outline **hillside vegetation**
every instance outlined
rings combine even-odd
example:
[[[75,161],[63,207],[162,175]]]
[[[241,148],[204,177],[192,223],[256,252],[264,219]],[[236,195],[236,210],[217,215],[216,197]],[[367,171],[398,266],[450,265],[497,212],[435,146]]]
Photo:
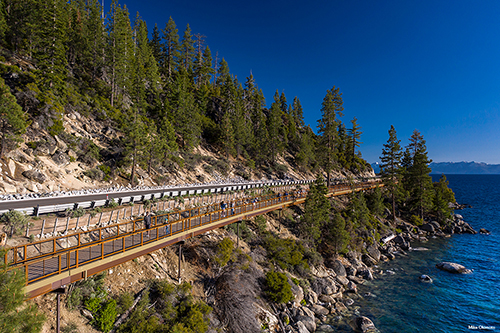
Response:
[[[29,179],[25,186],[30,192],[58,190],[57,184],[71,184],[75,187],[98,186],[110,181],[131,185],[169,183],[177,172],[194,171],[189,179],[193,182],[206,180],[198,174],[207,174],[208,180],[237,176],[244,178],[285,177],[293,170],[304,173],[347,169],[356,173],[370,169],[358,150],[361,132],[355,117],[347,126],[340,120],[343,110],[342,94],[336,86],[327,91],[323,101],[317,134],[304,122],[302,106],[298,97],[276,92],[268,109],[262,92],[251,74],[242,83],[230,72],[228,63],[217,54],[213,55],[201,34],[193,33],[188,25],[181,35],[172,17],[149,30],[139,14],[131,19],[126,6],[113,1],[110,11],[103,16],[99,1],[71,1],[55,0],[49,5],[39,0],[0,1],[0,82],[1,158],[10,157],[3,166],[5,192],[19,192],[19,182]]]

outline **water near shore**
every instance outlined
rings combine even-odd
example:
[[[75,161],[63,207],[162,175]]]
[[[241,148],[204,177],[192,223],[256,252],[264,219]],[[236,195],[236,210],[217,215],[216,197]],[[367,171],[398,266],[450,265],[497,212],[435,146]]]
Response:
[[[385,273],[374,280],[359,287],[360,295],[369,292],[373,295],[355,301],[361,307],[360,313],[372,319],[378,329],[383,333],[394,332],[500,332],[500,175],[451,175],[447,177],[459,203],[469,204],[473,207],[458,212],[477,232],[481,227],[491,231],[491,235],[455,235],[447,239],[433,239],[425,243],[412,243],[412,247],[426,247],[429,251],[411,251],[407,256],[379,266]],[[455,275],[436,269],[435,264],[442,261],[453,261],[474,270],[473,274],[463,275]],[[427,274],[435,281],[431,284],[420,282],[418,278],[421,274]]]

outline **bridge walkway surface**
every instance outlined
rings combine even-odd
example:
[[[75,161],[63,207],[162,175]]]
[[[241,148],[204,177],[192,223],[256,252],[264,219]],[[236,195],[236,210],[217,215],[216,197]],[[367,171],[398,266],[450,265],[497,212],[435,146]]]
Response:
[[[220,204],[189,208],[185,210],[152,216],[152,227],[145,230],[142,218],[130,221],[27,244],[21,245],[7,249],[4,260],[10,269],[23,269],[26,277],[26,292],[30,299],[64,286],[154,251],[215,229],[259,215],[303,203],[307,195],[306,191],[291,191],[284,195],[270,195],[236,200],[233,207],[230,202],[227,208],[221,209]],[[375,182],[356,183],[354,186],[343,184],[331,187],[327,196],[336,196],[373,188],[383,185]]]

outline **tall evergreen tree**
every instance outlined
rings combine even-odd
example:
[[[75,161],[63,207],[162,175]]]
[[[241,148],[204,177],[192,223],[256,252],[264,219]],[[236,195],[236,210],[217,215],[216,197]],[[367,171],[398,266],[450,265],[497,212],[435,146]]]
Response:
[[[283,141],[280,134],[281,130],[282,124],[281,110],[279,100],[276,101],[271,104],[271,107],[267,121],[268,139],[268,144],[270,148],[271,156],[271,162],[276,162],[277,156],[282,152],[283,148]]]
[[[322,176],[319,174],[315,181],[311,186],[305,201],[305,211],[301,219],[301,223],[300,224],[303,237],[311,241],[311,243],[317,245],[321,237],[321,231],[322,227],[328,224],[331,205],[329,200],[326,196],[328,191]]]
[[[348,131],[349,139],[349,152],[350,154],[349,159],[351,162],[351,168],[356,168],[358,163],[356,162],[358,162],[356,158],[356,148],[359,147],[362,142],[359,141],[360,138],[362,133],[361,128],[357,122],[357,118],[355,116],[351,122],[352,126]]]
[[[293,118],[295,122],[297,128],[301,128],[305,126],[304,120],[303,117],[303,109],[300,102],[299,98],[296,96],[294,99],[292,106],[293,114]]]
[[[303,132],[300,136],[299,150],[295,156],[295,160],[296,164],[304,170],[306,170],[311,167],[311,164],[316,160],[314,152],[314,139],[315,135],[310,127],[306,126]]]
[[[336,254],[344,252],[348,243],[350,239],[350,235],[346,228],[346,223],[344,217],[339,213],[335,213],[330,219],[325,232],[325,239],[328,245],[332,246]]]
[[[181,50],[180,55],[180,62],[185,71],[191,74],[193,63],[194,52],[195,50],[193,38],[189,24],[187,24],[183,37],[180,49]]]
[[[0,77],[0,137],[1,135],[0,144],[0,159],[3,157],[7,149],[10,144],[19,140],[20,135],[24,133],[28,124],[26,117],[21,107],[17,103],[16,98],[11,93],[9,87],[5,84],[4,80]]]
[[[320,143],[324,148],[322,149],[323,155],[323,166],[327,174],[327,186],[330,186],[331,179],[330,175],[335,162],[335,147],[337,139],[337,133],[338,117],[343,115],[343,106],[342,93],[340,93],[339,88],[332,87],[332,89],[328,90],[323,100],[321,109],[322,117],[318,122],[318,128],[321,135]]]
[[[26,278],[21,270],[7,270],[8,267],[3,262],[0,266],[0,310],[0,330],[3,332],[20,332],[33,333],[40,332],[45,321],[45,316],[39,312],[35,304],[27,302],[24,290],[26,282]],[[1,255],[5,255],[2,251]]]
[[[180,46],[179,41],[178,29],[172,17],[170,17],[163,31],[163,57],[164,61],[163,63],[164,73],[169,83],[172,79],[175,71],[177,67],[177,62],[180,56],[179,49]]]
[[[190,149],[198,144],[202,132],[201,121],[201,116],[197,105],[191,92],[192,90],[192,83],[185,72],[181,72],[176,76],[173,87],[173,93],[170,106],[172,117],[172,122],[177,133],[182,137],[182,148],[186,149]]]
[[[396,216],[395,208],[396,206],[396,195],[398,191],[398,184],[401,180],[401,161],[403,153],[400,144],[400,140],[397,139],[396,130],[392,124],[389,133],[389,138],[383,149],[381,159],[381,169],[380,173],[385,186],[391,194],[392,212],[393,218],[395,222]]]
[[[159,66],[162,67],[164,66],[164,60],[162,56],[162,45],[161,40],[160,31],[156,22],[152,32],[152,37],[149,43],[150,43],[151,51]]]
[[[434,182],[434,194],[433,207],[432,209],[438,221],[443,225],[452,217],[453,208],[450,207],[449,203],[455,203],[456,201],[453,191],[448,187],[449,182],[447,180],[445,175],[443,174],[440,178],[438,182]]]
[[[107,53],[108,67],[111,84],[111,93],[110,100],[111,106],[114,106],[116,100],[119,94],[128,94],[131,86],[133,73],[131,64],[133,60],[135,48],[132,36],[133,36],[128,11],[126,7],[122,9],[117,0],[113,0],[111,6],[108,16],[108,21],[107,28],[109,36],[108,49]]]
[[[33,32],[35,33],[34,38],[36,46],[36,52],[35,56],[38,61],[38,66],[42,73],[42,85],[49,89],[55,88],[62,91],[64,87],[64,83],[67,73],[67,65],[66,50],[68,19],[67,3],[63,0],[50,0],[42,3],[38,17],[38,21],[36,27]]]
[[[431,170],[428,165],[432,162],[427,156],[427,152],[424,138],[416,129],[410,138],[410,142],[407,148],[411,157],[411,165],[406,169],[407,177],[407,186],[410,190],[410,208],[417,212],[422,219],[425,212],[432,208],[433,193],[432,179],[429,174]]]

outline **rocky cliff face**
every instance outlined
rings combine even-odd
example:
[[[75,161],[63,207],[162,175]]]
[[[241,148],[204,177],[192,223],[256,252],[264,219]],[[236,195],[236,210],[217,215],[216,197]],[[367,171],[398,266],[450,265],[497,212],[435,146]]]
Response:
[[[85,117],[76,112],[65,115],[63,123],[65,130],[61,136],[51,136],[35,121],[31,124],[18,149],[9,152],[4,160],[0,161],[0,193],[9,194],[28,194],[76,190],[88,188],[100,188],[129,185],[130,167],[115,168],[123,149],[117,144],[124,134],[117,131],[106,121],[99,121],[91,116]],[[280,178],[279,174],[267,174],[247,168],[243,161],[235,159],[220,159],[216,152],[210,151],[210,147],[199,146],[190,154],[180,154],[180,158],[185,160],[186,167],[182,169],[174,165],[171,169],[161,168],[148,173],[140,168],[136,168],[138,186],[152,186],[162,184],[180,184],[215,181],[245,177],[249,179]],[[289,167],[286,176],[299,179],[314,178],[311,173],[299,173]],[[220,164],[219,160],[227,166],[227,170],[218,170],[216,166]],[[192,160],[191,156],[203,156]],[[288,165],[284,159],[279,162]]]

